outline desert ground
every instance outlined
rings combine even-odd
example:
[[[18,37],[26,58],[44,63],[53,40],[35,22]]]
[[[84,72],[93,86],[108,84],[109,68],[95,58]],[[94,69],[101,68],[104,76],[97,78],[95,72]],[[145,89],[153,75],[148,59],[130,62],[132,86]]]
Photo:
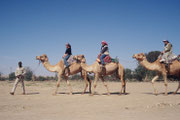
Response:
[[[127,95],[119,95],[120,87],[120,82],[107,82],[111,93],[110,97],[106,95],[106,90],[102,83],[99,80],[95,95],[90,97],[88,93],[81,95],[85,85],[83,81],[77,80],[75,81],[70,81],[73,89],[73,95],[68,95],[69,91],[64,80],[63,80],[56,96],[51,95],[55,91],[56,81],[33,82],[29,82],[25,81],[26,95],[22,95],[22,89],[20,83],[17,88],[14,96],[10,95],[9,93],[13,85],[14,80],[13,82],[6,81],[0,82],[0,120],[180,120],[180,91],[175,96],[171,93],[177,89],[178,83],[176,82],[169,82],[168,87],[169,92],[168,96],[163,95],[164,90],[165,90],[163,81],[155,83],[159,93],[160,94],[156,96],[152,94],[153,90],[150,82],[127,82]]]

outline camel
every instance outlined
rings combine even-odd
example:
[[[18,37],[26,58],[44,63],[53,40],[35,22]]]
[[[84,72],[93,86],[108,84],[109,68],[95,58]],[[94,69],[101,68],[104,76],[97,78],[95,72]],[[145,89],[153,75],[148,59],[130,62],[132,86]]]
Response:
[[[59,85],[60,87],[60,82],[62,78],[63,77],[64,77],[67,83],[67,86],[69,86],[69,92],[70,90],[69,94],[72,94],[72,90],[71,85],[68,79],[68,77],[69,75],[73,75],[78,73],[81,72],[81,77],[83,77],[85,81],[86,86],[85,87],[84,91],[81,93],[83,94],[85,93],[88,86],[88,81],[89,83],[89,91],[91,94],[91,82],[87,75],[87,74],[88,73],[83,70],[82,69],[79,61],[74,62],[70,65],[69,70],[70,71],[64,70],[64,62],[65,61],[61,60],[55,65],[50,65],[49,60],[48,62],[48,58],[46,54],[44,54],[40,56],[36,56],[36,59],[42,62],[42,63],[47,70],[51,72],[57,72],[58,74],[58,79],[55,92],[53,95],[56,95],[58,90]],[[68,71],[69,74],[67,74]]]
[[[102,68],[98,62],[97,61],[93,64],[92,65],[88,65],[86,64],[86,60],[84,56],[85,55],[80,56],[74,56],[74,58],[79,60],[80,62],[81,60],[81,65],[82,69],[86,71],[87,72],[94,73],[95,77],[95,79],[91,94],[92,95],[94,95],[95,89],[97,85],[97,82],[99,78],[101,79],[104,85],[107,90],[107,95],[111,95],[110,94],[107,84],[105,83],[104,76],[111,75],[114,73],[116,73],[116,76],[121,79],[122,85],[122,87],[120,91],[120,95],[121,94],[123,90],[124,95],[125,93],[125,89],[126,85],[125,81],[123,77],[124,77],[124,69],[122,65],[118,63],[114,63],[112,62],[108,64],[105,65],[105,69],[102,69]]]
[[[160,77],[161,74],[163,76],[165,88],[165,95],[167,95],[167,90],[168,84],[167,79],[167,75],[173,75],[179,78],[180,78],[180,62],[177,60],[175,60],[170,64],[168,72],[165,66],[165,64],[160,63],[160,58],[158,58],[155,62],[151,63],[148,62],[146,56],[145,57],[144,53],[140,53],[138,54],[134,54],[133,57],[134,58],[139,61],[139,63],[147,69],[152,71],[156,71],[157,73],[157,75],[152,79],[152,83],[154,90],[154,94],[157,95],[158,93],[154,85],[155,81]],[[177,92],[180,88],[180,82],[179,80],[179,85],[177,89],[174,93],[175,95]]]

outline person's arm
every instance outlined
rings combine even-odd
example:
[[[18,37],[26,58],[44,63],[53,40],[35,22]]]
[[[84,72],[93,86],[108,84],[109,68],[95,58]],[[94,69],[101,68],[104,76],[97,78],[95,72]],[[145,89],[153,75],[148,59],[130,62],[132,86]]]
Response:
[[[68,55],[66,54],[64,54],[63,57],[64,58]]]

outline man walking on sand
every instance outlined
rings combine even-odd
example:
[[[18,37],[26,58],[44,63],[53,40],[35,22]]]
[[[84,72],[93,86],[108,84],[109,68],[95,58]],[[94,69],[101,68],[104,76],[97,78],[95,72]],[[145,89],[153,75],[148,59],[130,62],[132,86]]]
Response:
[[[22,66],[22,62],[20,62],[22,61],[18,62],[18,68],[17,68],[15,73],[16,79],[13,87],[11,92],[9,93],[12,95],[14,95],[16,88],[19,82],[23,83],[22,84],[23,91],[23,95],[25,95],[25,91],[24,80],[24,76],[26,72],[25,71],[24,67]]]

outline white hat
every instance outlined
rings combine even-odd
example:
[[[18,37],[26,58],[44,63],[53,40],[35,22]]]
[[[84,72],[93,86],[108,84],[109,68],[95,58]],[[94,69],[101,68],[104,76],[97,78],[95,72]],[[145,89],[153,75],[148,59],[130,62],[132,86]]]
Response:
[[[167,40],[163,40],[163,42],[170,42]]]

